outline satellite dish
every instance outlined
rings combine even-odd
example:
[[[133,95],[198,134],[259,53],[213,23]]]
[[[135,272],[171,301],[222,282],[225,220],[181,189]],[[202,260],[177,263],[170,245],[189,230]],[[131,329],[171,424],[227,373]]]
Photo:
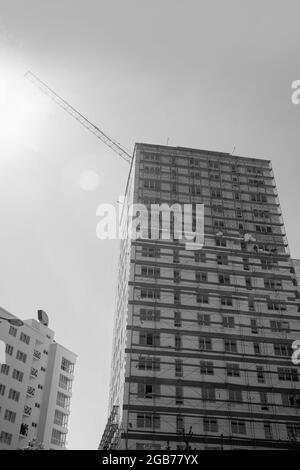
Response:
[[[46,312],[42,310],[38,310],[38,319],[41,324],[43,324],[43,325],[48,327],[49,323],[49,319],[47,314]]]

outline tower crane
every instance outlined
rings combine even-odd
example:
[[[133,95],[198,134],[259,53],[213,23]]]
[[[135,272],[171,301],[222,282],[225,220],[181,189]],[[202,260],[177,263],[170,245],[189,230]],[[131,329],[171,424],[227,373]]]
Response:
[[[115,152],[128,163],[131,163],[132,157],[120,144],[116,142],[108,136],[95,125],[92,123],[56,93],[47,85],[35,75],[30,71],[25,72],[25,78],[31,82],[45,94],[80,123],[81,124]]]

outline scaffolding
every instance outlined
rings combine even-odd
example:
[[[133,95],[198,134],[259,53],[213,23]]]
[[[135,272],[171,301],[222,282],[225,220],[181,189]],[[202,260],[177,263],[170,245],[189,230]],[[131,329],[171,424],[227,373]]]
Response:
[[[119,428],[117,418],[118,420],[118,406],[113,406],[112,411],[108,419],[101,441],[99,445],[98,450],[108,450],[115,449],[116,447],[118,442]]]

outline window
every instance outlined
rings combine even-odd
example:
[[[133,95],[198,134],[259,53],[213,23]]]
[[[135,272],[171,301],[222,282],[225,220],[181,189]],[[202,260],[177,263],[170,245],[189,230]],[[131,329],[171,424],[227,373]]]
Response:
[[[145,277],[149,277],[153,278],[161,276],[160,275],[160,268],[155,267],[151,267],[143,266],[141,268],[141,275]]]
[[[10,366],[9,366],[6,364],[2,364],[1,367],[1,372],[3,375],[7,375],[9,374]]]
[[[176,432],[179,433],[183,433],[184,429],[184,420],[183,416],[177,416],[176,419]]]
[[[220,297],[221,303],[221,305],[226,306],[232,306],[233,304],[232,298],[228,296],[222,296]]]
[[[59,387],[70,392],[72,388],[72,380],[71,380],[64,375],[62,374],[60,374],[59,379]],[[40,386],[39,384],[38,388],[42,388],[41,384]]]
[[[16,369],[14,369],[12,375],[13,378],[20,382],[22,382],[23,381],[24,373]]]
[[[251,194],[251,201],[254,202],[260,202],[264,203],[267,202],[267,198],[265,194],[258,193],[255,193]]]
[[[217,255],[217,264],[220,265],[227,265],[228,263],[228,256],[224,254],[219,254],[221,255]]]
[[[173,273],[173,279],[175,283],[177,283],[181,281],[181,275],[179,270],[174,270]]]
[[[289,344],[281,343],[276,343],[273,345],[274,349],[274,354],[277,356],[286,356],[291,357],[293,351]]]
[[[219,205],[212,205],[212,213],[217,214],[222,214],[223,216],[224,212],[224,209],[222,205],[218,204]]]
[[[231,430],[233,434],[246,434],[246,426],[245,422],[241,421],[238,421],[234,420],[235,421],[231,421]]]
[[[16,355],[16,359],[20,360],[21,362],[25,363],[27,358],[27,355],[21,351],[18,350]]]
[[[206,386],[202,387],[202,399],[205,401],[215,401],[216,398],[215,393],[215,389],[214,387],[205,385]]]
[[[174,314],[174,326],[177,327],[181,327],[182,325],[181,316],[181,312],[179,311],[175,311]]]
[[[7,354],[11,356],[13,353],[13,347],[11,345],[7,344],[6,345],[5,351],[6,353]]]
[[[287,381],[298,382],[298,372],[296,368],[284,368],[278,367],[280,368],[277,368],[278,375],[278,379],[281,381]]]
[[[181,377],[183,374],[183,363],[181,359],[176,359],[175,362],[175,376],[177,377]]]
[[[156,357],[142,356],[140,356],[138,360],[138,368],[139,370],[156,371],[160,370],[160,358]]]
[[[245,277],[245,284],[246,288],[251,289],[252,285],[252,282],[250,277]]]
[[[146,179],[148,180],[144,180],[144,188],[146,189],[155,190],[159,190],[160,188],[160,181],[156,180]]]
[[[257,321],[256,319],[252,319],[250,320],[251,332],[253,334],[258,334],[258,330]]]
[[[138,389],[137,393],[138,397],[143,398],[151,398],[158,397],[160,394],[160,385],[158,384],[152,384],[138,383]]]
[[[225,342],[225,352],[237,353],[237,344],[236,340],[230,340],[226,339]]]
[[[277,301],[269,299],[267,302],[267,304],[268,310],[281,311],[286,311],[286,304],[282,302]]]
[[[240,377],[240,371],[239,364],[231,363],[227,363],[226,366],[227,376],[232,377]]]
[[[175,305],[179,305],[181,302],[180,296],[180,292],[178,291],[174,291],[174,303]]]
[[[220,198],[218,199],[222,198],[222,194],[220,189],[212,189],[211,192],[211,198]]]
[[[255,227],[255,231],[257,232],[266,233],[272,233],[272,227],[268,225],[256,225]]]
[[[209,168],[218,169],[219,167],[219,163],[217,161],[209,160],[208,162]]]
[[[208,314],[198,313],[198,324],[202,326],[210,326],[210,315]]]
[[[195,280],[198,282],[207,282],[207,273],[199,271],[196,271],[195,274]]]
[[[248,301],[248,305],[249,311],[255,311],[255,303],[253,299],[254,298],[249,298]]]
[[[10,389],[9,391],[8,398],[13,400],[14,401],[18,402],[20,397],[20,392],[17,391],[13,389]]]
[[[243,269],[248,271],[250,270],[249,259],[247,258],[243,258]]]
[[[142,299],[146,298],[151,299],[160,299],[160,289],[142,288],[140,292],[141,292],[140,295]]]
[[[288,332],[290,331],[289,322],[285,321],[271,320],[270,323],[270,327],[272,332]]]
[[[209,375],[213,375],[214,373],[214,367],[213,362],[207,361],[200,361],[200,374]]]
[[[8,421],[12,423],[14,423],[16,418],[16,412],[14,412],[10,410],[6,409],[5,412],[4,416],[4,420]]]
[[[265,438],[268,439],[273,439],[273,437],[272,428],[270,423],[264,423],[264,428]]]
[[[282,402],[284,406],[300,408],[300,394],[284,393],[282,395]]]
[[[226,285],[230,285],[230,276],[225,274],[220,274],[219,277],[219,283],[222,284]]]
[[[253,343],[254,354],[256,355],[260,355],[261,354],[260,343],[254,342],[256,343]]]
[[[217,419],[211,418],[204,418],[203,422],[204,432],[212,432],[217,433],[218,431],[218,423]]]
[[[183,387],[181,386],[176,386],[175,391],[175,403],[178,405],[182,405],[184,401],[183,396]]]
[[[0,435],[0,443],[2,443],[7,445],[11,445],[12,439],[12,434],[8,433],[4,431],[2,431]]]
[[[65,447],[66,437],[66,433],[61,432],[54,428],[53,427],[51,438],[51,443],[60,447]]]
[[[67,415],[62,412],[58,410],[55,410],[54,422],[55,424],[63,427],[67,427],[68,423],[68,415]]]
[[[12,326],[10,326],[9,330],[9,334],[14,337],[16,337],[17,332],[17,328],[16,328]]]
[[[146,332],[142,331],[144,332],[140,332],[139,339],[139,343],[140,345],[149,346],[159,346],[160,344],[160,334],[156,332]]]
[[[175,349],[180,349],[182,346],[182,339],[180,334],[176,334],[174,338],[175,344]]]
[[[4,396],[5,390],[6,389],[5,385],[1,384],[0,385],[0,396]]]
[[[297,441],[300,437],[300,426],[298,425],[293,424],[289,424],[286,426],[288,438],[292,440],[297,439]]]
[[[194,256],[195,262],[200,262],[205,263],[206,261],[206,255],[205,253],[201,251],[195,250],[194,252]]]
[[[261,266],[263,270],[272,270],[273,265],[272,264],[272,260],[268,258],[261,258]]]
[[[30,336],[26,335],[25,333],[21,332],[20,337],[20,341],[24,342],[25,344],[29,345],[30,341]]]
[[[282,282],[281,280],[271,279],[264,279],[264,286],[266,289],[277,290],[282,288]]]
[[[159,429],[160,427],[160,417],[159,415],[149,414],[137,414],[137,427],[140,428],[150,428]]]
[[[156,247],[142,246],[142,256],[145,257],[155,258],[160,256],[160,249]]]
[[[214,220],[213,224],[214,228],[219,229],[223,229],[225,226],[225,222],[222,220]]]
[[[59,406],[68,410],[70,405],[70,398],[61,392],[59,390],[57,393],[57,397],[56,404]]]
[[[216,237],[216,246],[221,247],[226,247],[226,240],[223,238],[218,237],[217,239]]]
[[[208,304],[209,302],[209,298],[208,294],[204,294],[198,293],[196,295],[196,299],[197,303]]]
[[[145,443],[137,442],[136,445],[136,450],[150,451],[153,450],[161,450],[161,446],[160,444],[152,443]]]
[[[211,338],[205,337],[199,337],[199,348],[201,351],[204,350],[212,350],[212,343]]]
[[[199,185],[195,185],[193,184],[189,186],[189,193],[194,196],[201,195],[201,189]]]
[[[140,310],[140,320],[141,322],[148,321],[152,321],[157,322],[155,321],[160,321],[160,310],[142,308]]]
[[[265,392],[260,392],[260,399],[261,405],[261,409],[265,411],[269,410],[268,401],[268,394]]]
[[[173,254],[173,263],[179,263],[180,260],[179,255],[179,251],[178,249],[174,249]]]
[[[264,370],[262,366],[258,366],[256,367],[257,375],[257,379],[258,383],[265,383],[265,374]]]
[[[234,328],[235,326],[235,320],[233,316],[224,316],[223,319],[223,326],[229,328]]]
[[[243,400],[242,399],[242,391],[239,389],[229,389],[229,401],[232,402],[240,402],[240,404]]]

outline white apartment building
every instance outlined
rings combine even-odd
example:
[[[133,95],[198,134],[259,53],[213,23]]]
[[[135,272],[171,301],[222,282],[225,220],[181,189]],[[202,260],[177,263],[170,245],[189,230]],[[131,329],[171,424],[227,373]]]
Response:
[[[0,341],[5,343],[6,358],[4,363],[0,364],[0,450],[12,450],[23,449],[34,439],[48,450],[65,450],[67,445],[66,439],[68,431],[68,421],[70,409],[74,368],[77,356],[54,340],[54,331],[48,327],[48,317],[43,311],[38,320],[33,319],[25,320],[23,326],[18,327],[9,322],[17,318],[0,307],[0,317],[8,320],[0,320]]]

